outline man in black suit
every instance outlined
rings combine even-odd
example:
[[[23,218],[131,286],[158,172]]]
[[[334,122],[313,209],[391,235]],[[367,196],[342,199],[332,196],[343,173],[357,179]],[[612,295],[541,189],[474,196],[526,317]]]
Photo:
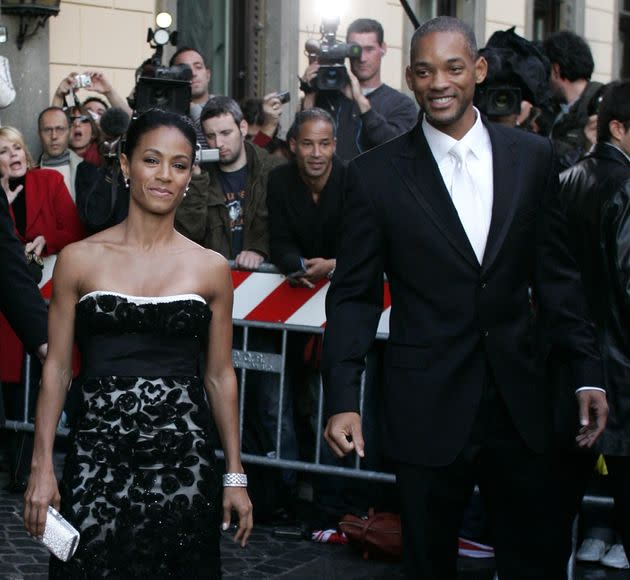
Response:
[[[25,261],[24,248],[15,235],[15,229],[9,214],[7,197],[4,190],[0,187],[0,256],[0,310],[6,317],[12,327],[29,352],[33,352],[43,359],[46,353],[47,339],[47,309]]]
[[[47,308],[30,273],[25,259],[24,248],[15,235],[14,225],[9,214],[8,201],[4,190],[0,188],[0,310],[6,317],[9,323],[23,343],[27,351],[34,353],[43,361],[47,350]],[[22,490],[30,465],[30,451],[32,447],[32,433],[13,437],[11,448],[11,479],[9,487],[17,491]],[[4,424],[5,416],[3,395],[0,391],[0,427]]]
[[[479,485],[491,525],[499,575],[502,580],[549,577],[548,507],[545,498],[548,468],[545,450],[550,412],[542,379],[542,363],[553,348],[569,361],[580,407],[582,429],[577,435],[579,444],[590,447],[605,427],[607,409],[605,392],[587,387],[602,385],[600,362],[577,269],[567,249],[563,217],[557,206],[557,175],[550,141],[512,129],[484,123],[472,103],[476,84],[484,80],[488,64],[478,56],[473,30],[457,19],[441,16],[422,25],[413,35],[407,81],[425,115],[412,131],[358,158],[349,166],[342,232],[335,275],[327,299],[327,324],[322,365],[328,412],[327,439],[336,454],[365,453],[357,393],[363,360],[375,334],[383,303],[383,271],[388,277],[392,299],[389,340],[385,352],[384,399],[386,450],[395,464],[401,507],[406,572],[410,578],[449,579],[456,578],[457,534],[462,514],[475,484]]]

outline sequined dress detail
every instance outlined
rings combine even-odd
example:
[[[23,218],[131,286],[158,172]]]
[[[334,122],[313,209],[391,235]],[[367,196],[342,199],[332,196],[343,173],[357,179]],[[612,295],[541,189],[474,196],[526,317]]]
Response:
[[[108,292],[94,292],[83,297],[76,306],[76,334],[82,359],[82,405],[72,436],[60,486],[62,515],[82,533],[77,553],[66,564],[51,557],[50,579],[159,579],[166,578],[207,579],[220,578],[218,497],[220,491],[208,435],[212,420],[199,371],[199,357],[205,344],[211,314],[205,301],[195,294],[158,298],[134,297]]]

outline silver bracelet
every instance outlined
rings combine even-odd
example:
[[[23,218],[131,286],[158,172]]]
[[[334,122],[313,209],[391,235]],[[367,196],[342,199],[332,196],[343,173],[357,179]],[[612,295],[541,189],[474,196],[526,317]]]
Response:
[[[223,475],[223,487],[247,487],[248,482],[247,479],[247,475],[243,473],[227,473]]]

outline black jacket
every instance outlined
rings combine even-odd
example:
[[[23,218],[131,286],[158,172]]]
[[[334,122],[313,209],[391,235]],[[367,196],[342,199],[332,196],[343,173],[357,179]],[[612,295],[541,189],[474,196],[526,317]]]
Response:
[[[331,173],[316,205],[299,174],[297,166],[294,162],[275,168],[269,175],[267,190],[267,201],[269,213],[271,261],[286,275],[301,269],[300,258],[312,258],[319,257],[328,259],[336,257],[337,236],[342,214],[343,192],[346,167],[340,159],[334,156]]]
[[[230,222],[224,194],[219,175],[220,170],[217,164],[210,164],[207,172],[202,170],[201,174],[192,178],[189,191],[176,211],[175,224],[177,230],[190,239],[203,246],[218,252],[228,259],[232,257],[232,235],[230,229]],[[287,162],[282,158],[272,156],[264,150],[248,142],[244,142],[247,158],[247,180],[245,188],[247,197],[244,219],[243,249],[255,251],[268,259],[269,253],[269,230],[266,198],[267,192],[267,181],[269,173],[275,166]]]
[[[47,342],[47,309],[26,263],[23,246],[15,235],[15,228],[8,210],[8,203],[4,189],[0,189],[0,310],[6,317],[9,323],[30,353],[42,344]]]
[[[551,136],[560,167],[562,171],[574,164],[589,150],[590,145],[584,133],[584,128],[588,121],[588,110],[591,100],[603,86],[600,82],[591,81],[586,87],[577,101],[573,103],[568,112],[552,126]]]
[[[601,351],[610,412],[606,430],[599,443],[601,451],[614,455],[630,455],[630,203],[630,162],[623,152],[605,143],[599,143],[583,160],[560,176],[562,202],[568,219],[570,243],[583,277],[586,296],[596,325]]]
[[[492,375],[517,429],[529,447],[540,452],[547,442],[550,411],[543,379],[543,361],[554,348],[565,352],[573,373],[572,387],[602,384],[600,359],[583,298],[579,273],[566,244],[564,217],[557,204],[558,178],[550,141],[496,124],[487,124],[493,152],[493,202],[491,223],[483,263],[479,265],[419,124],[412,131],[360,157],[349,165],[342,229],[335,274],[326,301],[327,320],[322,365],[328,414],[358,410],[358,381],[365,355],[373,341],[383,306],[383,272],[388,276],[392,304],[384,369],[385,448],[393,460],[414,464],[445,465],[453,461],[468,441],[488,372]],[[534,290],[539,316],[536,322],[529,299],[529,288]]]

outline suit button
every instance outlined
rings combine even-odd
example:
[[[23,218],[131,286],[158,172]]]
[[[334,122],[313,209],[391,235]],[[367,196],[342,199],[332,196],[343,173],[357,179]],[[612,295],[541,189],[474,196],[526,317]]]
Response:
[[[489,333],[489,331],[488,330],[484,330],[483,332],[483,336],[486,337],[488,337]]]
[[[487,285],[484,281],[481,285],[481,288],[484,289],[488,286]]]

